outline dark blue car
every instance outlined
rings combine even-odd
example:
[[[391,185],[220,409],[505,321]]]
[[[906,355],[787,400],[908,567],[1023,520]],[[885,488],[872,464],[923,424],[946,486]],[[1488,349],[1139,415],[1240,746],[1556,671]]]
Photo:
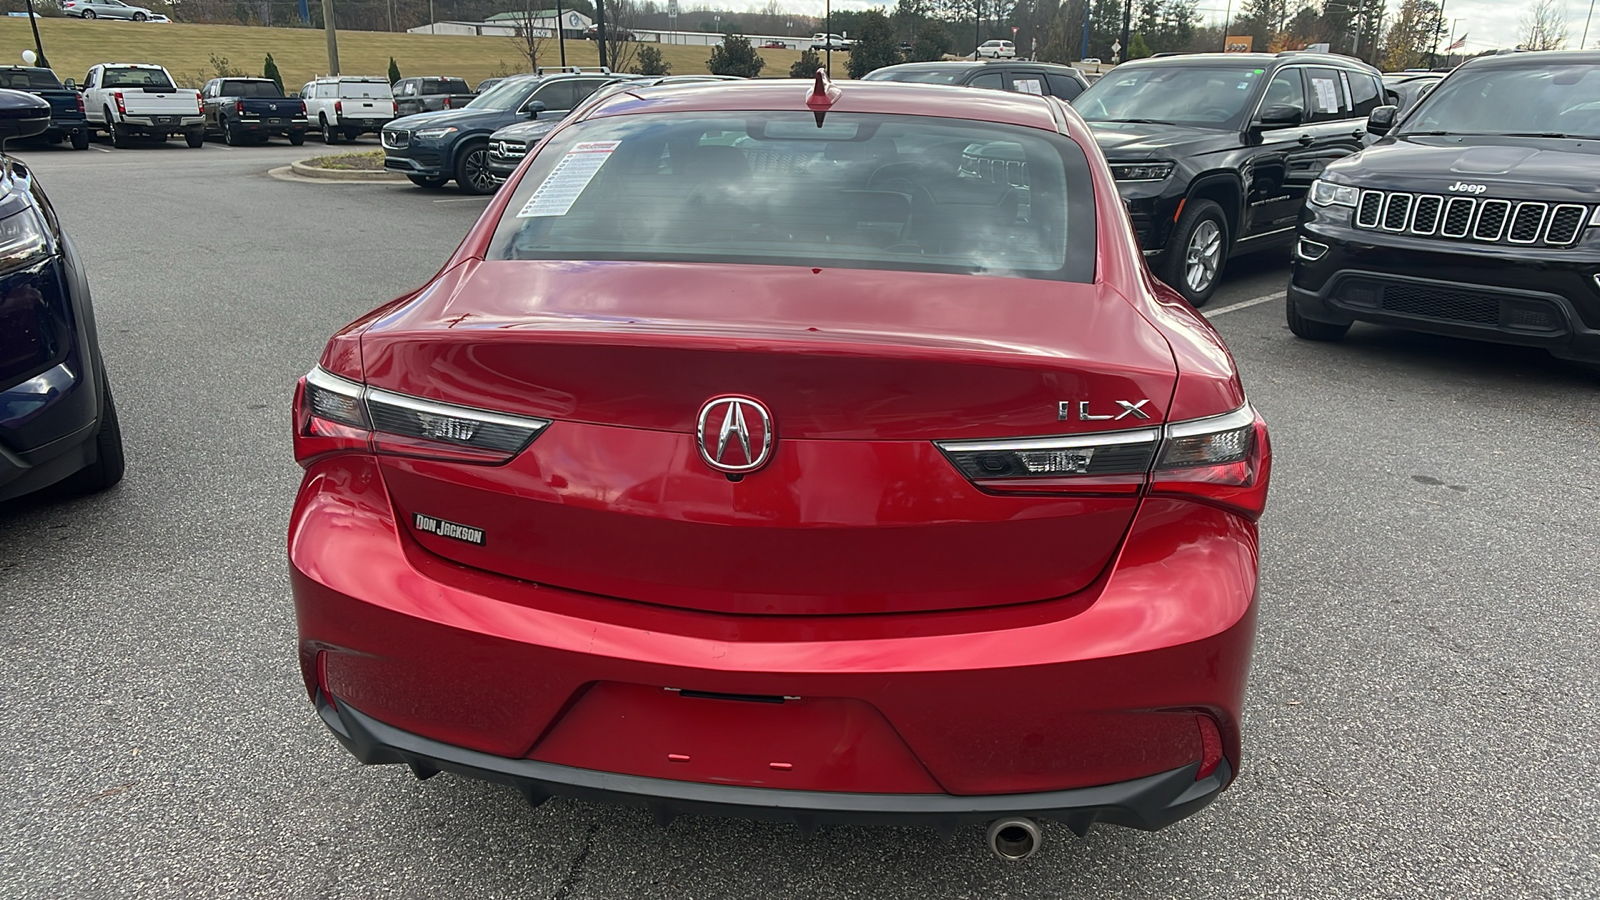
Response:
[[[70,492],[93,492],[112,486],[122,479],[124,463],[121,435],[96,336],[88,283],[79,259],[38,182],[24,162],[0,154],[0,502],[53,485]],[[0,89],[0,141],[39,135],[50,125],[51,107],[47,101],[28,93]]]
[[[613,74],[607,70],[581,70],[573,68],[557,71],[541,69],[535,74],[509,77],[461,108],[422,113],[397,119],[384,126],[381,139],[385,154],[385,169],[406,174],[416,185],[438,189],[453,179],[466,194],[489,194],[498,186],[489,169],[488,137],[495,131],[513,123],[547,116],[557,121],[604,84],[631,76]]]

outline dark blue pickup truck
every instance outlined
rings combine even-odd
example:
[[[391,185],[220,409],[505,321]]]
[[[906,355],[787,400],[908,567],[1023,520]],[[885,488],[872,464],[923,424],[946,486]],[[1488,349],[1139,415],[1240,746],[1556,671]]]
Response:
[[[52,70],[45,68],[17,66],[0,66],[0,88],[21,91],[40,97],[51,105],[50,123],[40,137],[56,145],[68,139],[75,150],[87,150],[90,138],[81,94],[74,88],[63,85]]]
[[[207,82],[201,90],[206,134],[220,137],[230,146],[251,142],[263,142],[275,135],[285,135],[294,146],[302,145],[309,125],[303,100],[287,98],[274,80],[263,78],[219,78]]]

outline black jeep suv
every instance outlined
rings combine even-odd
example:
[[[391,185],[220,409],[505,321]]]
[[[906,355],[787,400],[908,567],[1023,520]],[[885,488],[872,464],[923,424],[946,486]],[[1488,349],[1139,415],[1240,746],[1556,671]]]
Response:
[[[1370,141],[1366,128],[1367,115],[1385,102],[1380,72],[1356,60],[1336,55],[1290,52],[1275,55],[1238,53],[1193,54],[1128,62],[1111,70],[1072,103],[1089,123],[1115,177],[1141,245],[1155,273],[1198,307],[1211,297],[1224,264],[1231,256],[1292,242],[1299,210],[1313,181],[1327,165],[1362,149]]]
[[[1287,310],[1289,328],[1300,337],[1319,340],[1340,339],[1356,319],[1428,332],[1546,348],[1557,356],[1600,362],[1600,52],[1523,53],[1470,60],[1447,78],[1396,126],[1392,107],[1375,111],[1367,129],[1387,136],[1363,153],[1328,167],[1314,187],[1301,216]]]

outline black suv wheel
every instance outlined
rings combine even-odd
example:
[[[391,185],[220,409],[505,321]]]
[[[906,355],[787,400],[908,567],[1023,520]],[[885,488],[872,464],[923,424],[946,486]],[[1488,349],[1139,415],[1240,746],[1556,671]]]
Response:
[[[1185,297],[1192,306],[1201,307],[1210,299],[1218,284],[1230,243],[1226,219],[1219,205],[1209,200],[1195,200],[1186,204],[1163,255],[1159,277]]]

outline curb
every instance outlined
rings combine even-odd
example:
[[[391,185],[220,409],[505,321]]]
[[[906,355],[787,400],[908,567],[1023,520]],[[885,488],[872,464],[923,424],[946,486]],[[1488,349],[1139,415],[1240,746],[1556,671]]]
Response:
[[[405,176],[386,171],[348,170],[325,169],[308,165],[305,160],[292,162],[290,168],[293,174],[298,176],[333,181],[394,183],[407,181]]]

